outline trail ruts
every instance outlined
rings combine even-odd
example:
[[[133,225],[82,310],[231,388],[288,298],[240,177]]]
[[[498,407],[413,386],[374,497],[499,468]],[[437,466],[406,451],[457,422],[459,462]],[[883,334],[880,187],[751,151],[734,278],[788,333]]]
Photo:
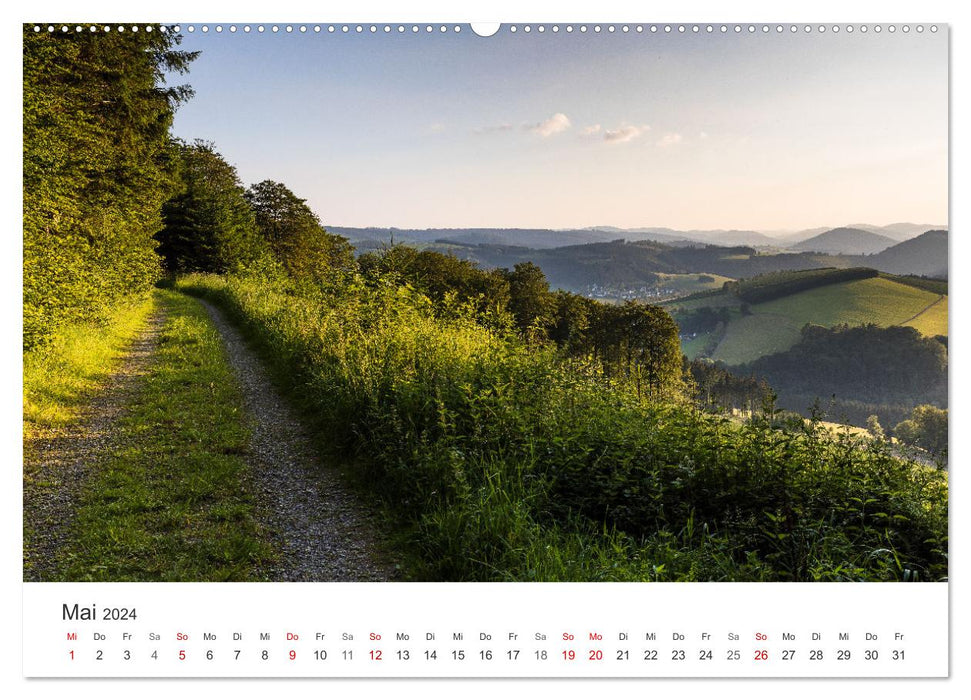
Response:
[[[118,368],[85,406],[78,421],[64,427],[44,428],[24,444],[23,515],[24,537],[23,561],[25,581],[41,581],[58,580],[64,559],[70,555],[71,527],[73,523],[81,489],[105,457],[118,448],[115,426],[128,407],[142,377],[149,371],[166,317],[165,309],[157,309],[147,320],[145,329],[138,335]]]

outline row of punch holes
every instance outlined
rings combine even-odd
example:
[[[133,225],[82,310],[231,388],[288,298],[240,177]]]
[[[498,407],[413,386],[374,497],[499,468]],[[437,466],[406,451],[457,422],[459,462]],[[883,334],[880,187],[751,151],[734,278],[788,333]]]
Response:
[[[509,33],[589,33],[659,33],[737,33],[761,34],[778,33],[824,33],[883,32],[896,33],[898,25],[807,25],[753,25],[683,25],[628,25],[584,25],[511,25],[506,28]],[[157,30],[163,32],[179,32],[183,29],[189,33],[229,32],[284,33],[376,34],[381,33],[461,33],[461,25],[386,25],[234,25],[189,25],[185,27],[157,25]],[[155,30],[154,25],[90,25],[86,27],[79,25],[34,25],[34,32],[62,33],[90,31],[95,32],[151,32]],[[913,28],[909,25],[899,25],[899,31],[909,33]],[[925,31],[924,25],[914,25],[913,30],[920,34]],[[933,34],[939,30],[935,24],[927,27]]]

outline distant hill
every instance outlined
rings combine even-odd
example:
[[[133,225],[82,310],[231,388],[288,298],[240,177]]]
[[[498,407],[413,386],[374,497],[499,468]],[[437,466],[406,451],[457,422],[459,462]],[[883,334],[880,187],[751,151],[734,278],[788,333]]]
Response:
[[[948,230],[932,230],[893,246],[868,259],[867,264],[883,271],[898,274],[909,274],[943,278],[947,278],[948,264]]]
[[[678,230],[666,228],[632,228],[630,229],[610,229],[617,233],[623,234],[626,239],[631,241],[646,240],[653,240],[661,242],[690,241],[711,245],[730,246],[779,246],[779,241],[763,233],[752,230],[726,230],[722,229],[708,230]]]
[[[567,230],[517,228],[504,229],[498,228],[442,228],[420,229],[381,228],[373,227],[365,228],[334,226],[326,226],[328,231],[347,237],[354,244],[363,241],[388,243],[393,238],[396,243],[443,243],[469,246],[486,245],[517,246],[542,249],[609,241],[618,237],[615,233],[583,229]]]
[[[864,223],[851,223],[835,228],[848,228],[857,229],[886,236],[898,242],[910,239],[929,230],[946,229],[945,225],[929,224],[916,224],[904,222],[882,226]],[[791,244],[803,241],[833,229],[831,225],[798,231],[778,230],[766,230],[760,231],[783,244]]]
[[[878,253],[896,244],[893,238],[861,229],[844,227],[830,230],[789,246],[789,249],[810,252],[818,252],[836,255],[869,255]]]
[[[492,245],[525,247],[537,249],[545,249],[576,245],[607,242],[618,237],[616,233],[580,229],[572,230],[536,229],[470,229],[466,230],[439,230],[441,234],[436,240],[467,245]]]
[[[796,232],[723,229],[701,230],[680,230],[661,227],[621,228],[607,225],[570,229],[521,228],[490,228],[486,227],[413,229],[389,227],[351,227],[327,225],[327,230],[346,237],[361,249],[377,248],[390,242],[392,235],[395,242],[426,245],[436,243],[466,246],[491,245],[545,249],[622,240],[631,242],[650,241],[677,247],[695,247],[707,245],[731,246],[749,246],[765,250],[783,248],[830,231],[826,228],[812,229]],[[900,223],[883,227],[859,224],[832,230],[853,229],[891,238],[884,248],[915,235],[916,224]],[[820,252],[860,251],[844,254],[856,254],[878,252],[870,246],[856,247],[814,248]],[[939,227],[927,226],[919,232]]]
[[[541,266],[554,288],[581,291],[595,285],[640,287],[658,282],[658,274],[714,274],[737,279],[778,271],[826,268],[869,267],[894,274],[947,277],[947,231],[932,232],[889,248],[875,255],[839,255],[813,252],[769,250],[750,246],[718,246],[684,240],[666,241],[643,240],[628,242],[621,231],[528,229],[396,229],[328,227],[330,231],[346,236],[360,253],[385,247],[392,241],[451,254],[489,268],[502,267],[511,268],[517,263],[529,261]],[[568,241],[607,238],[593,242],[564,244]],[[529,241],[533,246],[512,244],[507,241]],[[630,235],[665,235],[636,233]]]
[[[393,237],[396,242],[411,243],[443,242],[464,245],[497,245],[544,249],[623,240],[632,242],[651,241],[678,247],[705,245],[779,247],[779,240],[759,232],[747,230],[678,230],[660,227],[646,227],[625,229],[607,225],[573,229],[513,228],[444,228],[418,229],[366,227],[352,227],[326,225],[328,231],[347,237],[352,243],[367,242],[374,248],[378,242],[387,242]]]
[[[576,291],[595,285],[628,286],[654,285],[658,273],[679,274],[697,273],[716,274],[735,279],[778,270],[795,270],[826,267],[850,267],[855,265],[855,258],[804,253],[761,254],[755,248],[747,246],[726,247],[709,245],[678,246],[649,241],[627,242],[620,239],[610,242],[552,248],[541,250],[508,246],[483,245],[462,250],[460,256],[477,262],[486,267],[513,267],[516,263],[530,261],[542,268],[553,287]]]
[[[934,224],[917,224],[906,222],[901,222],[883,226],[879,232],[884,234],[899,241],[908,240],[930,230],[943,230],[947,228],[946,225]]]
[[[948,296],[885,275],[879,275],[831,284],[789,294],[763,302],[748,304],[743,311],[743,300],[732,290],[733,284],[720,294],[698,295],[664,304],[676,317],[691,322],[704,309],[726,309],[719,318],[723,323],[708,330],[683,339],[683,350],[692,358],[704,355],[731,365],[743,364],[765,355],[785,351],[799,340],[802,328],[808,323],[828,327],[843,324],[854,326],[873,324],[883,327],[902,325],[913,327],[925,336],[947,335]],[[767,277],[780,286],[786,286],[806,275],[805,271],[790,273],[775,273]],[[758,284],[760,277],[734,286]],[[848,271],[819,272],[835,277]]]
[[[786,230],[780,231],[768,231],[764,232],[775,240],[777,245],[789,245],[803,241],[832,229],[832,227],[826,226],[796,231],[790,231]]]

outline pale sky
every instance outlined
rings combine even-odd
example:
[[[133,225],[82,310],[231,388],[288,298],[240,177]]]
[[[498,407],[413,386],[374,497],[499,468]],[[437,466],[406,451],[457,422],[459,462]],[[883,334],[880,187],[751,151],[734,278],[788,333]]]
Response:
[[[174,132],[182,138],[212,140],[248,184],[267,178],[282,181],[307,201],[328,225],[403,227],[505,227],[664,226],[674,228],[797,229],[853,223],[948,222],[948,28],[932,32],[775,33],[717,32],[606,33],[524,32],[520,29],[484,39],[469,32],[371,33],[187,34],[182,48],[203,51],[186,78],[197,95],[177,112]]]

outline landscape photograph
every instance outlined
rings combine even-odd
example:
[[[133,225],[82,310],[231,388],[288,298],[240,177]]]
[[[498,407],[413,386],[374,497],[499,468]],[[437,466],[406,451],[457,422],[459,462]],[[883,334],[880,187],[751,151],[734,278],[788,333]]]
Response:
[[[795,25],[506,24],[484,37],[467,25],[27,24],[23,26],[23,576],[25,581],[939,582],[948,580],[948,29],[945,25],[804,27]]]

